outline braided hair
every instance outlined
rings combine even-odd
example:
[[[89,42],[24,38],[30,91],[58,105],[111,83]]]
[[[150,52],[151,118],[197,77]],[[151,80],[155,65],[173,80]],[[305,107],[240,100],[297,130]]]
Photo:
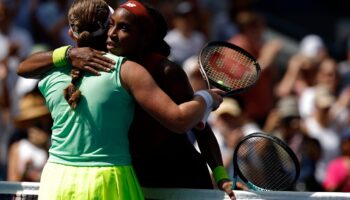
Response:
[[[73,36],[76,40],[79,47],[84,47],[89,46],[98,49],[105,49],[106,34],[105,34],[108,28],[109,18],[110,11],[108,6],[105,1],[101,0],[75,0],[72,4],[68,12],[68,19],[69,23]],[[72,80],[68,87],[64,91],[64,97],[69,104],[72,109],[76,108],[81,97],[81,93],[77,85],[82,77],[82,72],[77,69],[72,69],[70,74],[72,78]]]

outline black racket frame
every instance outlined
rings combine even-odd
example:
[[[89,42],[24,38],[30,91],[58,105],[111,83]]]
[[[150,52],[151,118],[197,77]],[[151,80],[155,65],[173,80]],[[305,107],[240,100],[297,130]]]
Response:
[[[238,151],[241,145],[247,140],[254,137],[262,137],[267,139],[275,143],[285,150],[293,161],[295,165],[296,172],[296,175],[288,188],[282,188],[278,191],[283,191],[294,185],[299,177],[300,173],[300,165],[297,157],[293,151],[287,144],[277,137],[266,133],[260,132],[256,132],[248,135],[243,138],[236,146],[234,151],[233,158],[234,178],[239,177],[242,181],[246,183],[251,182],[245,178],[240,170],[239,171],[238,163],[237,158],[238,160]],[[251,189],[263,191],[274,191],[271,189],[261,188],[258,186],[254,185]],[[233,189],[237,188],[235,184],[237,180],[234,180],[234,185],[232,186],[232,190]]]
[[[210,86],[213,86],[227,92],[223,95],[225,96],[229,96],[234,94],[238,94],[247,90],[248,90],[254,86],[259,78],[261,72],[261,68],[255,57],[242,48],[238,46],[228,42],[224,41],[211,41],[206,44],[201,50],[198,58],[199,58],[200,71],[203,77],[206,82],[208,89],[213,88]],[[249,87],[234,89],[231,88],[218,83],[216,81],[209,78],[206,73],[203,66],[204,64],[202,61],[202,56],[205,51],[207,51],[208,48],[212,48],[214,46],[226,47],[234,50],[239,52],[244,55],[250,59],[254,62],[255,69],[257,72],[257,76],[258,76],[254,84],[250,85]]]

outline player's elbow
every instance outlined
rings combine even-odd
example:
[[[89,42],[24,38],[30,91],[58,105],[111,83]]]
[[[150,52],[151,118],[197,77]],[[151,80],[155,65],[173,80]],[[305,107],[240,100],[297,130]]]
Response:
[[[26,68],[27,63],[26,65],[25,61],[24,61],[20,63],[16,71],[17,75],[25,78],[37,78],[37,77],[32,75],[31,73],[26,70],[27,66]]]
[[[23,62],[21,62],[18,67],[16,71],[17,75],[24,77],[26,77],[26,74],[24,70],[23,69]]]

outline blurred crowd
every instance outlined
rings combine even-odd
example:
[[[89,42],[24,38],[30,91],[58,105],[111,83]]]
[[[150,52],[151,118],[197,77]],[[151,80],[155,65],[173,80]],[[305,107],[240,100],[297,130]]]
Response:
[[[146,2],[161,10],[169,25],[169,31],[165,38],[171,49],[170,59],[181,65],[186,72],[194,89],[198,90],[206,87],[198,68],[197,56],[200,50],[209,40],[225,40],[242,47],[256,57],[262,69],[259,81],[252,89],[245,93],[226,98],[218,110],[210,115],[209,122],[217,137],[221,150],[225,166],[232,177],[232,158],[234,147],[241,138],[254,132],[262,131],[279,137],[287,143],[298,156],[301,166],[301,174],[295,187],[297,191],[350,191],[350,41],[348,45],[346,58],[340,60],[333,58],[324,42],[323,38],[316,33],[310,33],[301,40],[296,40],[297,48],[286,56],[285,51],[287,41],[282,37],[267,37],[270,30],[264,16],[253,9],[251,5],[254,1],[242,0],[223,0],[219,1],[201,0],[170,0],[164,1],[150,0]],[[18,77],[15,72],[18,64],[29,55],[37,51],[50,50],[66,44],[74,45],[68,35],[67,12],[72,0],[0,0],[0,180],[19,181],[39,181],[40,174],[47,157],[52,120],[50,114],[40,93],[37,89],[37,81]],[[109,0],[108,4],[115,8],[124,1]]]

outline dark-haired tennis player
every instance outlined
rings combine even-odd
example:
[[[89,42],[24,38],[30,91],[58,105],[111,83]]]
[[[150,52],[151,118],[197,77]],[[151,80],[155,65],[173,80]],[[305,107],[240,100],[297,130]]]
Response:
[[[231,183],[222,164],[222,159],[216,138],[208,125],[205,130],[201,131],[193,129],[202,154],[197,151],[188,139],[186,134],[177,134],[165,127],[152,117],[139,106],[136,106],[135,118],[129,133],[131,153],[133,160],[133,165],[141,185],[144,187],[187,188],[197,188],[208,189],[213,188],[213,186],[207,164],[208,163],[214,173],[214,178],[220,189],[225,189],[223,186],[227,187],[225,191],[232,196]],[[117,26],[110,28],[110,34],[114,30],[118,33],[107,42],[107,46],[119,45],[126,46],[123,42],[127,38],[131,41],[137,41],[140,46],[146,47],[140,51],[136,48],[130,52],[118,52],[118,55],[125,55],[129,58],[143,65],[150,73],[157,83],[175,102],[180,103],[187,101],[193,96],[193,90],[185,73],[182,67],[166,59],[170,52],[170,48],[163,39],[168,31],[168,28],[165,20],[160,12],[150,6],[146,6],[136,1],[128,1],[120,6],[115,12],[112,18]],[[145,38],[141,39],[145,31],[154,37],[150,39]],[[135,26],[140,27],[143,32],[135,32]],[[118,26],[125,25],[125,33],[123,29],[118,30]]]

